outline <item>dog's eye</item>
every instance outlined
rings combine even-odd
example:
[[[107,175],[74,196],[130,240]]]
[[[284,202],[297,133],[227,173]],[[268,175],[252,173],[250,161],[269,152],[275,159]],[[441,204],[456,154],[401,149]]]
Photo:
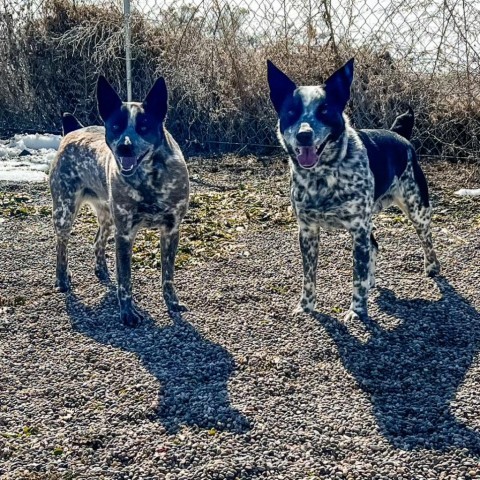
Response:
[[[296,113],[294,110],[289,110],[287,113],[288,116],[293,117],[297,114]]]
[[[112,124],[112,130],[117,131],[121,130],[120,129],[120,126],[118,124],[114,124],[113,126]]]
[[[148,129],[149,128],[145,125],[141,125],[143,126],[140,126],[139,130],[141,131],[139,132],[145,133]]]
[[[318,115],[322,116],[326,116],[328,113],[328,108],[325,106],[321,107],[320,107],[317,112],[318,112]]]

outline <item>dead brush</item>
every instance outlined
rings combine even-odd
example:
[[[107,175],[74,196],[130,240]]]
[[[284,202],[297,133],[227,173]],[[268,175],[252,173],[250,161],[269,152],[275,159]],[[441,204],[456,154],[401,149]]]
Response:
[[[257,34],[251,23],[251,12],[216,0],[209,10],[202,10],[200,5],[167,6],[156,11],[133,9],[131,17],[133,98],[142,98],[155,78],[161,75],[167,79],[170,95],[169,128],[185,150],[191,153],[222,152],[252,152],[267,154],[279,151],[275,133],[275,118],[269,101],[266,80],[266,58],[270,59],[299,82],[306,84],[320,83],[345,60],[352,56],[356,57],[356,74],[349,114],[357,128],[388,128],[395,116],[411,105],[416,115],[414,142],[420,154],[467,159],[478,159],[480,131],[480,80],[475,69],[460,69],[454,74],[420,71],[408,56],[402,57],[381,44],[362,45],[347,36],[335,36],[329,3],[321,2],[325,32],[317,32],[318,12],[310,11],[302,22],[279,25],[279,18],[288,12],[275,12],[259,6],[258,14],[269,20],[273,29]],[[70,0],[38,1],[41,7],[33,14],[25,11],[19,24],[6,14],[0,20],[0,29],[6,33],[7,40],[0,45],[0,67],[5,74],[0,88],[0,128],[60,130],[60,112],[72,111],[86,124],[99,123],[93,94],[96,79],[100,73],[107,76],[121,94],[125,95],[124,21],[120,5],[102,1],[93,4]]]

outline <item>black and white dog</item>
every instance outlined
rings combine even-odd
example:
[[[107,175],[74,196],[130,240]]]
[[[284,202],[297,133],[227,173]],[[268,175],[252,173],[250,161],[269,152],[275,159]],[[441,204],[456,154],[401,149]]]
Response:
[[[353,78],[353,58],[327,79],[323,86],[298,86],[272,63],[268,60],[268,79],[271,100],[279,118],[277,136],[290,157],[291,183],[291,199],[299,227],[299,242],[303,260],[304,278],[301,299],[295,312],[311,312],[315,307],[317,262],[319,245],[319,228],[348,230],[353,237],[353,299],[346,318],[366,317],[368,292],[375,284],[375,265],[378,246],[372,234],[372,215],[391,203],[397,204],[413,223],[425,253],[425,273],[431,277],[439,272],[440,266],[433,248],[430,228],[431,214],[427,182],[417,160],[413,146],[402,136],[387,130],[353,130],[344,111],[350,96],[350,89]]]
[[[63,120],[63,127],[66,134],[62,140],[56,157],[51,167],[50,184],[53,201],[53,217],[57,240],[56,286],[61,292],[70,289],[70,277],[67,266],[67,246],[73,222],[82,203],[87,202],[92,206],[97,216],[99,226],[95,241],[96,274],[101,281],[108,281],[109,276],[105,256],[105,248],[108,237],[114,227],[116,251],[117,288],[121,319],[126,325],[135,326],[142,318],[132,299],[131,286],[131,260],[133,243],[140,227],[158,228],[161,232],[161,250],[163,295],[170,313],[186,309],[179,302],[173,283],[175,258],[179,239],[179,225],[187,210],[189,195],[189,181],[187,168],[180,148],[164,126],[167,110],[167,88],[163,78],[157,80],[143,102],[123,103],[118,95],[104,77],[100,77],[97,86],[98,111],[106,127],[92,126],[83,128],[75,117],[67,115]]]

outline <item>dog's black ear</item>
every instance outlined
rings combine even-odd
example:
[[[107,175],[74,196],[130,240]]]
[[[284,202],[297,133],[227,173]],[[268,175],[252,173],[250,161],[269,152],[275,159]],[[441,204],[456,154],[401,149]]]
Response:
[[[62,131],[64,136],[73,131],[83,128],[83,126],[79,120],[72,114],[65,112],[62,116]]]
[[[121,107],[122,101],[115,90],[109,83],[104,76],[100,75],[97,82],[97,98],[98,110],[101,118],[105,123],[113,112]]]
[[[143,106],[146,112],[147,112],[158,117],[163,121],[166,116],[168,108],[168,93],[165,81],[163,77],[159,77],[161,78],[157,79],[145,98],[143,102]]]
[[[348,62],[331,75],[325,82],[325,90],[329,101],[333,102],[343,110],[345,107],[350,97],[350,90],[353,79],[354,67],[354,58],[351,58]]]
[[[277,113],[280,113],[281,108],[286,98],[290,95],[292,95],[296,87],[295,83],[284,73],[269,60],[267,60],[267,77],[270,90],[270,98]]]

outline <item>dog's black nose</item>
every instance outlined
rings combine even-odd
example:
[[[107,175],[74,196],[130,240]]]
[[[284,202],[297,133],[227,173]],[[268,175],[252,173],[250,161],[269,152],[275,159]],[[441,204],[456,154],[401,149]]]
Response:
[[[296,138],[298,142],[301,146],[311,146],[313,142],[313,131],[310,127],[306,128],[305,127],[301,127],[296,136]]]

